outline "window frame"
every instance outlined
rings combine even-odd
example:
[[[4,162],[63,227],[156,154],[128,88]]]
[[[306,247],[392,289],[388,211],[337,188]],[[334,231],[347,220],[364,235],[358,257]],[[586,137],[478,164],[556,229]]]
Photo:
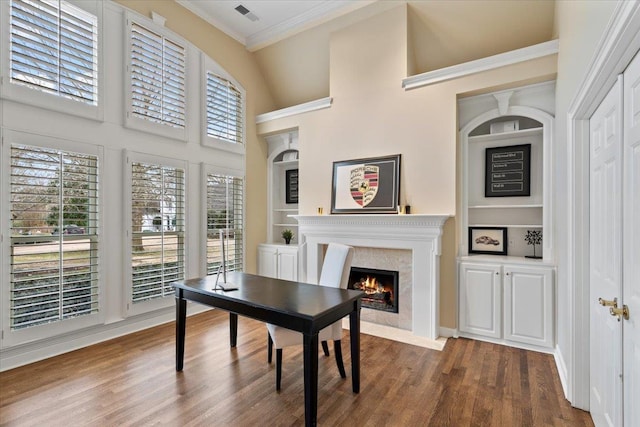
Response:
[[[104,67],[103,4],[98,0],[63,0],[86,12],[96,16],[97,20],[97,105],[92,105],[58,95],[42,91],[36,88],[14,83],[11,82],[10,56],[11,44],[11,0],[0,1],[0,61],[1,65],[0,70],[0,98],[53,111],[104,122]]]
[[[188,181],[189,174],[187,161],[132,151],[124,150],[123,154],[124,176],[124,228],[125,232],[123,239],[124,250],[123,251],[124,291],[123,304],[124,302],[123,312],[129,316],[141,314],[174,306],[176,301],[173,297],[167,296],[133,303],[133,270],[132,263],[133,259],[132,240],[133,235],[132,224],[132,180],[132,166],[134,162],[148,163],[158,166],[182,169],[184,174],[184,185],[182,193],[182,204],[184,208],[183,252],[183,264],[184,278],[188,278],[188,263],[187,259],[188,245],[189,213],[187,207],[189,186]]]
[[[45,324],[15,330],[11,330],[10,313],[10,302],[11,286],[4,286],[0,288],[2,311],[1,321],[3,336],[3,346],[9,347],[49,338],[93,326],[104,324],[105,318],[105,283],[103,271],[105,250],[104,246],[102,213],[104,192],[99,188],[97,198],[97,220],[96,228],[98,259],[96,264],[97,268],[98,310],[94,313]],[[71,152],[96,156],[98,161],[97,176],[97,183],[102,182],[104,171],[104,147],[51,137],[4,129],[0,163],[3,172],[0,178],[1,197],[0,222],[2,229],[8,232],[11,228],[11,185],[9,177],[11,170],[11,146],[16,144]],[[3,283],[10,283],[11,264],[11,238],[7,235],[0,245],[0,255],[2,259],[2,273],[0,278]]]
[[[194,77],[190,59],[192,52],[191,45],[177,34],[138,14],[128,11],[124,15],[125,22],[123,70],[124,74],[124,126],[128,128],[187,142],[189,134],[191,109],[190,105],[190,87],[189,80]],[[133,115],[132,111],[133,107],[132,102],[131,47],[131,37],[133,22],[142,27],[157,34],[184,48],[185,56],[184,92],[185,114],[185,124],[183,128],[174,127],[167,124],[144,119]]]
[[[246,91],[242,85],[211,58],[203,52],[201,52],[200,83],[200,90],[201,98],[200,102],[201,118],[201,144],[204,146],[244,155],[246,151],[246,125],[247,121],[246,108]],[[207,72],[211,72],[231,82],[240,93],[241,97],[242,135],[241,142],[235,143],[222,139],[209,136],[207,132]]]

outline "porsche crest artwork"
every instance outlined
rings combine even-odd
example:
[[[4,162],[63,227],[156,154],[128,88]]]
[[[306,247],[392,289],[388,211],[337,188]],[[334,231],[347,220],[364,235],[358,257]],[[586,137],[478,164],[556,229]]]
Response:
[[[400,155],[386,157],[362,159],[334,162],[333,171],[332,206],[331,213],[397,213],[399,199]]]

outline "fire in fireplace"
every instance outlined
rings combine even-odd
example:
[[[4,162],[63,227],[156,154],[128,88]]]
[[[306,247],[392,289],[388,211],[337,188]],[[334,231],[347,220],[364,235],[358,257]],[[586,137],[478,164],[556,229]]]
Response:
[[[368,268],[352,267],[350,274],[348,288],[351,289],[362,290],[366,294],[362,300],[362,307],[397,313],[398,313],[398,271],[381,270]]]

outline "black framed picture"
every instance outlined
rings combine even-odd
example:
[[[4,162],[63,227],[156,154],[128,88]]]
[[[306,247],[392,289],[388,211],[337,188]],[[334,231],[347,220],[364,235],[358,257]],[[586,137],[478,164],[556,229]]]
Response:
[[[286,204],[298,204],[298,169],[292,169],[290,170],[286,170],[285,175],[285,200]]]
[[[399,201],[400,177],[400,164],[401,155],[333,162],[332,203],[331,214],[345,213],[397,213]]]
[[[531,144],[524,144],[511,146],[495,147],[486,148],[485,163],[485,197],[505,197],[530,196],[530,170]]]
[[[507,255],[507,227],[469,227],[469,254],[476,254]]]

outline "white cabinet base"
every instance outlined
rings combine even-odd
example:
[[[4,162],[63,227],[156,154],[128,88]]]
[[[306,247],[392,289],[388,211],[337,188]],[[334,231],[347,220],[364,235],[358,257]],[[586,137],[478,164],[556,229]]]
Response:
[[[294,245],[260,244],[258,247],[258,274],[264,276],[287,280],[298,281],[298,247]]]
[[[554,348],[554,303],[553,266],[524,261],[517,258],[500,257],[501,263],[481,260],[472,260],[476,257],[464,257],[459,263],[459,336],[499,343],[516,347],[549,352]]]

